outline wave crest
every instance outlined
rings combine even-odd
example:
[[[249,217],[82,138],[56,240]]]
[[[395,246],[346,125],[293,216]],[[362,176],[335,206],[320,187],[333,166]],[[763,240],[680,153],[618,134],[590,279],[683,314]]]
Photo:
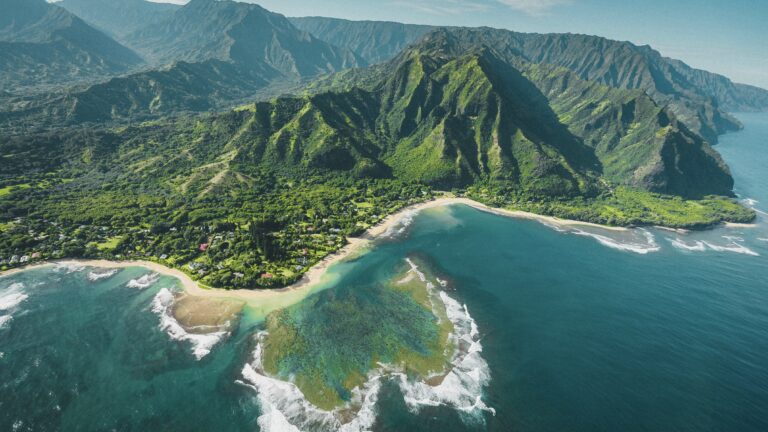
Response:
[[[415,210],[407,210],[402,213],[395,222],[392,223],[387,229],[380,237],[382,238],[391,239],[399,237],[405,233],[407,229],[411,226],[415,217],[419,212]]]
[[[100,280],[107,279],[113,276],[118,273],[119,269],[109,269],[101,272],[93,271],[89,272],[87,276],[88,280],[92,282],[95,282]]]
[[[214,346],[220,342],[225,337],[229,335],[229,332],[223,331],[205,334],[198,334],[188,333],[174,317],[172,312],[172,308],[175,298],[173,293],[168,288],[162,288],[155,296],[152,302],[152,311],[156,313],[160,316],[160,329],[168,334],[173,340],[190,342],[192,346],[192,352],[196,360],[200,360],[211,352]]]
[[[159,280],[160,275],[157,273],[148,273],[136,279],[132,279],[127,283],[127,287],[132,288],[139,289],[143,290],[149,287]]]
[[[78,262],[74,261],[69,261],[65,262],[57,262],[53,270],[59,273],[69,274],[85,270],[86,266]]]
[[[603,245],[613,249],[645,255],[646,254],[659,251],[661,249],[652,233],[646,229],[640,228],[638,230],[644,237],[645,243],[630,241],[623,242],[620,240],[603,235],[586,231],[579,229],[575,229],[571,232],[576,235],[589,237],[593,238]]]
[[[736,253],[753,256],[760,256],[760,254],[747,247],[741,243],[745,240],[741,237],[729,236],[721,236],[730,243],[723,245],[715,244],[709,241],[701,240],[694,240],[692,244],[687,243],[680,238],[668,238],[672,246],[680,250],[687,251],[704,252],[708,250],[719,252],[727,252]]]

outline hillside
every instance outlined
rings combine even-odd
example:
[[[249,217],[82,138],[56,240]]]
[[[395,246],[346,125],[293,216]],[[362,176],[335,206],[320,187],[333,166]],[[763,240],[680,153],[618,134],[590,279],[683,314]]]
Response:
[[[203,111],[228,107],[256,94],[264,87],[274,83],[278,89],[282,85],[364,64],[362,60],[347,49],[337,48],[293,27],[285,17],[270,12],[256,5],[229,1],[195,0],[178,10],[166,19],[125,37],[134,48],[156,65],[154,69],[116,78],[92,86],[74,88],[19,103],[10,100],[0,112],[0,121],[13,128],[20,122],[40,126],[138,119],[161,115]]]
[[[213,59],[231,62],[246,68],[265,65],[288,78],[297,78],[317,75],[336,71],[349,67],[363,66],[363,62],[346,48],[337,48],[297,29],[283,16],[266,10],[257,5],[232,1],[192,0],[163,21],[143,28],[126,36],[129,45],[155,64],[163,64],[176,61],[199,62]]]
[[[129,49],[121,45],[64,9],[41,0],[5,0],[3,4],[4,12],[0,18],[0,89],[19,93],[23,90],[93,80],[125,72],[141,64],[141,58]]]
[[[613,225],[661,225],[683,228],[700,228],[727,221],[750,222],[756,215],[724,195],[730,195],[733,180],[716,152],[642,91],[618,89],[583,80],[567,69],[518,61],[512,65],[487,46],[457,56],[439,45],[405,51],[385,74],[379,67],[366,77],[366,89],[356,87],[250,104],[228,112],[202,116],[182,116],[118,127],[77,127],[3,137],[0,141],[0,224],[0,252],[6,255],[40,251],[42,257],[154,258],[168,265],[196,270],[195,277],[214,287],[277,287],[296,281],[306,269],[396,209],[432,197],[436,190],[452,189],[492,205]]]
[[[482,45],[491,46],[506,57],[517,57],[533,63],[546,63],[567,68],[583,79],[600,82],[612,87],[643,90],[649,93],[658,104],[667,105],[693,130],[712,142],[716,142],[718,135],[741,127],[726,111],[762,111],[768,109],[768,90],[736,83],[720,75],[692,68],[679,60],[666,58],[648,46],[638,46],[628,42],[615,41],[596,36],[565,34],[529,34],[489,28],[435,28],[427,39],[441,32],[449,32],[462,43],[461,49],[465,50]],[[322,39],[332,40],[335,44],[365,53],[369,38],[364,35],[373,31],[373,39],[393,40],[403,47],[416,42],[430,29],[425,27],[382,22],[352,21],[313,17],[293,19],[296,24]],[[378,53],[377,59],[386,60],[385,54]]]

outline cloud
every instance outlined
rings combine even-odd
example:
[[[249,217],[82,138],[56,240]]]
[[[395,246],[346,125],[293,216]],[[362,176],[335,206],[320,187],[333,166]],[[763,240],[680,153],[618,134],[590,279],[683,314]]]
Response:
[[[499,2],[512,8],[513,9],[520,11],[533,16],[541,16],[546,14],[553,8],[557,6],[570,4],[572,0],[498,0]]]

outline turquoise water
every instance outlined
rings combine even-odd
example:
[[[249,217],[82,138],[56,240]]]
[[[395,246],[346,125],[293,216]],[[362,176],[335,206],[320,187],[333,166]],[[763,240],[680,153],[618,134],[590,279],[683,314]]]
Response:
[[[476,323],[490,377],[479,390],[484,404],[494,409],[457,410],[447,403],[437,406],[409,403],[403,394],[414,390],[393,379],[381,381],[373,431],[425,430],[430,431],[489,430],[500,431],[768,431],[768,240],[764,214],[756,227],[729,228],[687,235],[655,229],[624,234],[592,229],[555,229],[534,221],[514,220],[458,206],[422,212],[401,236],[388,240],[357,260],[336,267],[342,275],[332,288],[318,294],[325,305],[353,289],[364,290],[391,277],[413,253],[430,263],[447,282],[446,294],[463,304]],[[144,290],[126,286],[148,271],[133,267],[96,283],[88,280],[86,271],[38,269],[0,280],[0,316],[12,316],[0,330],[0,430],[223,430],[257,430],[267,410],[242,372],[252,360],[256,344],[251,336],[261,326],[246,318],[235,333],[218,343],[208,355],[196,361],[190,341],[174,339],[160,327],[162,317],[152,309],[153,299],[175,280],[163,277]],[[724,136],[718,148],[733,169],[740,197],[760,211],[768,209],[768,114],[744,114],[745,131]]]

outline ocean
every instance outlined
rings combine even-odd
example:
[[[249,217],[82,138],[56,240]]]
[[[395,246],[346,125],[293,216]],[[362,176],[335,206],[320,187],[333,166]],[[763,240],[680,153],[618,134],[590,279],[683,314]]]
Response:
[[[768,430],[768,230],[765,212],[768,208],[768,114],[738,114],[746,129],[723,136],[717,147],[731,167],[740,199],[760,212],[757,227],[722,228],[687,235],[655,228],[620,233],[596,228],[552,227],[536,221],[511,219],[459,205],[425,210],[409,219],[366,254],[333,267],[329,285],[292,308],[298,316],[320,328],[317,346],[330,352],[353,343],[365,321],[342,326],[329,310],[344,310],[341,306],[364,303],[367,320],[392,326],[382,318],[405,306],[375,295],[377,286],[391,278],[414,256],[438,273],[450,315],[472,348],[453,360],[458,372],[435,390],[398,374],[368,376],[364,405],[346,427],[379,431],[757,431]],[[165,308],[169,291],[178,290],[178,281],[135,266],[114,273],[70,264],[24,272],[0,279],[0,431],[151,431],[174,430],[197,431],[289,430],[289,422],[306,430],[339,428],[305,402],[292,386],[257,373],[264,324],[263,313],[246,310],[234,332],[208,337],[187,334],[177,328]]]

